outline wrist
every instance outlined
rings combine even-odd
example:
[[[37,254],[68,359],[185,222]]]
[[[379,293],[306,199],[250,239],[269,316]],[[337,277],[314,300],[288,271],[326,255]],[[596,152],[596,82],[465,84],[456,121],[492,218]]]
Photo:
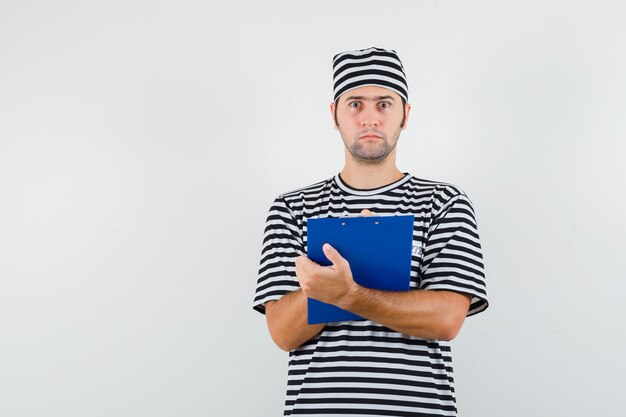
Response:
[[[355,306],[358,305],[360,299],[362,298],[365,288],[353,281],[352,282],[348,289],[337,305],[341,308],[350,311],[352,311]]]

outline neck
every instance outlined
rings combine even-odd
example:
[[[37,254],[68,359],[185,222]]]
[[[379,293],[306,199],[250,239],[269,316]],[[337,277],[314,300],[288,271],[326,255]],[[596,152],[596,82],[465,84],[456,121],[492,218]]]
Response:
[[[358,162],[352,159],[351,155],[346,155],[346,162],[340,174],[343,181],[351,187],[359,189],[371,189],[381,187],[401,179],[404,175],[397,167],[394,160],[391,155],[384,161],[378,164],[366,164],[362,162]]]

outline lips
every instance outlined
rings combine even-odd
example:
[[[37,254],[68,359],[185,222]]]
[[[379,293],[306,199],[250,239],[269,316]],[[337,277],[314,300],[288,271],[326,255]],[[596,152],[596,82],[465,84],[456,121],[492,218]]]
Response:
[[[368,135],[363,135],[358,138],[361,139],[368,140],[377,139],[381,139],[382,137],[378,135],[372,134],[366,134]]]

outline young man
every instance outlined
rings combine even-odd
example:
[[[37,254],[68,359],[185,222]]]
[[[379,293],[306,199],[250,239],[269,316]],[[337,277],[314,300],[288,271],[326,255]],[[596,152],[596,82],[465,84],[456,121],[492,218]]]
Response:
[[[396,144],[402,130],[406,128],[410,110],[407,85],[403,67],[395,51],[376,48],[338,53],[333,59],[334,101],[330,106],[331,114],[345,144],[345,165],[340,173],[328,179],[278,196],[269,210],[253,308],[265,314],[271,337],[280,348],[290,352],[285,415],[331,416],[338,415],[417,416],[456,416],[450,346],[448,342],[456,336],[466,317],[488,308],[481,250],[472,204],[466,195],[454,185],[421,179],[400,171],[396,165]],[[365,288],[354,282],[348,262],[329,244],[324,245],[324,253],[333,265],[322,267],[306,257],[306,219],[314,218],[368,215],[414,215],[410,291],[389,292]],[[307,297],[333,304],[355,313],[367,320],[307,325]]]

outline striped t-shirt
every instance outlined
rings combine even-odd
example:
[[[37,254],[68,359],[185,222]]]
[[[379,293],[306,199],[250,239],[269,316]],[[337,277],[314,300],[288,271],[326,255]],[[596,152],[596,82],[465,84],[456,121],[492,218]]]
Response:
[[[382,187],[366,190],[355,189],[344,183],[340,175],[278,196],[270,208],[266,224],[257,284],[253,307],[261,313],[265,313],[265,304],[299,288],[295,270],[295,257],[306,254],[307,238],[306,220],[312,218],[355,216],[367,208],[377,215],[414,215],[411,289],[456,291],[472,296],[468,316],[483,311],[488,306],[481,250],[473,207],[467,196],[458,188],[449,184],[420,179],[406,173],[402,179]],[[365,320],[328,323],[318,335],[289,353],[288,378],[284,415],[330,416],[361,415],[392,416],[456,416],[456,410],[450,344],[444,341],[422,339],[397,332],[373,321]]]

